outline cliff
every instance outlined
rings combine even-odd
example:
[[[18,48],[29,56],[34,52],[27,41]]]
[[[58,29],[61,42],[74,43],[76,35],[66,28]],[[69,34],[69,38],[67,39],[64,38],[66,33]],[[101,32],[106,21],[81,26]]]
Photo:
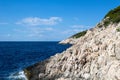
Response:
[[[69,48],[65,51],[60,54],[56,54],[55,56],[50,57],[50,59],[44,61],[29,67],[25,69],[26,76],[31,80],[120,80],[120,7],[118,7],[113,10],[110,11],[100,23],[95,26],[95,28],[89,30],[88,29],[84,35],[77,37],[75,35],[70,38],[66,40],[64,40],[60,43],[69,43],[73,44],[72,47]]]

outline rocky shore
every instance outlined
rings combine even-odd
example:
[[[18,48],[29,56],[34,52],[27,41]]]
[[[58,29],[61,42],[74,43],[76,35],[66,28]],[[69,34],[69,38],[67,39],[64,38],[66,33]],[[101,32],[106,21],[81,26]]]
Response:
[[[25,69],[24,71],[26,75],[29,80],[120,80],[120,22],[115,23],[111,22],[109,24],[105,25],[105,22],[109,20],[107,19],[110,17],[107,17],[98,24],[93,29],[87,30],[87,33],[79,38],[70,38],[66,40],[61,41],[60,43],[69,43],[73,44],[71,47],[61,53],[55,55],[44,61],[38,63]]]

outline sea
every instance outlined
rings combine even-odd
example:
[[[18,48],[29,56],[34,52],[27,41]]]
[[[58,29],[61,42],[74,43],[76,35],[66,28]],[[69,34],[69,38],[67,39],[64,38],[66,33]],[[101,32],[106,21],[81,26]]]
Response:
[[[23,69],[25,69],[27,67],[44,60],[48,58],[49,58],[57,53],[60,53],[65,50],[71,46],[70,44],[63,45],[58,43],[58,41],[48,42],[40,41],[42,42],[0,42],[0,80],[27,80],[24,74]]]

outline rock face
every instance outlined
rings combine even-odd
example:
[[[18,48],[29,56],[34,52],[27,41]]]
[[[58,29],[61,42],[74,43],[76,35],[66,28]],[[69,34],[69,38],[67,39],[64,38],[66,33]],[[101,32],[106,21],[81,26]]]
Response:
[[[56,55],[51,57],[45,64],[44,62],[44,71],[41,71],[43,67],[38,66],[34,66],[34,68],[28,69],[26,69],[32,73],[37,70],[37,74],[31,76],[33,77],[29,79],[32,80],[120,80],[120,33],[118,29],[120,29],[120,23],[112,24],[112,23],[108,25],[108,26],[99,28],[98,25],[94,28],[92,30],[88,30],[85,36],[83,36],[77,39],[72,40],[74,42],[73,46],[69,48],[65,51],[60,54],[56,54]],[[72,41],[69,39],[68,42],[66,41],[67,43]],[[99,23],[102,24],[103,22]],[[37,78],[34,78],[35,77]]]
[[[74,44],[80,39],[69,38],[68,39],[60,41],[59,44]]]

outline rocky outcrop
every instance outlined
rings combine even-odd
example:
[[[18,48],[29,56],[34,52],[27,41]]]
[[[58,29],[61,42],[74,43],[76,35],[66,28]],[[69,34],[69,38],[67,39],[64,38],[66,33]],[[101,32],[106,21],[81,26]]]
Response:
[[[120,27],[120,23],[112,23],[106,26],[101,24],[104,22],[101,22],[101,23],[91,30],[88,30],[86,34],[83,36],[79,38],[70,40],[71,39],[65,40],[61,42],[68,43],[72,41],[74,43],[72,47],[69,48],[65,51],[60,54],[57,54],[46,61],[28,69],[25,69],[31,73],[31,74],[35,74],[29,77],[30,80],[120,80],[120,30],[119,32]],[[104,27],[99,27],[99,25],[103,26]],[[36,70],[37,72],[37,73],[35,72]]]
[[[57,54],[49,59],[47,60],[50,62],[46,62],[42,68],[43,64],[39,64],[39,66],[36,66],[33,68],[31,73],[34,73],[34,71],[37,71],[37,74],[34,74],[37,76],[36,79],[31,78],[30,80],[52,80],[120,80],[120,41],[120,32],[119,32],[115,29],[120,28],[120,24],[114,25],[113,23],[106,28],[95,28],[92,31],[88,30],[86,35],[78,39],[73,46],[69,48],[65,51],[60,54]]]
[[[68,38],[68,39],[63,40],[58,43],[60,44],[75,44],[79,39],[72,38]]]

